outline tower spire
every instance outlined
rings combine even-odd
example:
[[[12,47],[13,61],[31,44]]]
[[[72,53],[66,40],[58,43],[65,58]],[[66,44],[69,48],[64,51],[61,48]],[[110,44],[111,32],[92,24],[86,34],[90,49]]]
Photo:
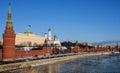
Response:
[[[11,3],[9,3],[8,6],[8,13],[11,13]]]
[[[13,26],[12,23],[12,18],[11,7],[11,3],[9,3],[8,8],[8,15],[6,23],[6,27],[12,27]]]
[[[3,58],[2,56],[3,60],[4,61],[13,61],[15,58],[15,40],[16,34],[15,36],[14,29],[12,24],[12,20],[11,7],[9,2],[8,9],[8,14],[7,18],[5,32],[4,30],[3,37]]]

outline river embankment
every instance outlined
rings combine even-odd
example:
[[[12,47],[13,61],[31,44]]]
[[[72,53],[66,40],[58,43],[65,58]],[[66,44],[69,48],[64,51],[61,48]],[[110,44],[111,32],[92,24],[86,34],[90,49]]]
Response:
[[[57,57],[53,58],[43,59],[31,61],[16,63],[2,65],[0,65],[0,72],[5,71],[17,69],[25,68],[30,67],[30,68],[33,67],[40,66],[41,65],[50,64],[63,61],[70,60],[78,58],[92,56],[103,55],[107,55],[111,53],[112,52],[93,52],[89,53],[81,53],[74,55],[69,56]]]

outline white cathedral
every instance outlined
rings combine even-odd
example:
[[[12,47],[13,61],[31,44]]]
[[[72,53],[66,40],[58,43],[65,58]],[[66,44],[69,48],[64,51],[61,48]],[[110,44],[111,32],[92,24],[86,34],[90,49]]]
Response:
[[[48,32],[48,36],[46,32],[44,35],[45,39],[47,40],[49,45],[51,45],[52,44],[60,47],[61,45],[59,40],[55,34],[53,38],[52,39],[51,30],[49,27]]]

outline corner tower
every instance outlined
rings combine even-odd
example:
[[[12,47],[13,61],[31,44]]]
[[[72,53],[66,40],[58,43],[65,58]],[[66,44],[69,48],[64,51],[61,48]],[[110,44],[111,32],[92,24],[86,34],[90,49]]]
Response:
[[[5,30],[3,34],[3,61],[13,61],[15,57],[15,35],[13,27],[12,20],[11,8],[11,4],[9,2],[8,11],[8,17],[7,18]]]

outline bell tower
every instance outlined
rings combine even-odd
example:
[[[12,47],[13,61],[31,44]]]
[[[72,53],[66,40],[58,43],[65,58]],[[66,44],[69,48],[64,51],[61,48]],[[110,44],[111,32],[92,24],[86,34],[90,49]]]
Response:
[[[51,29],[49,27],[48,32],[48,40],[51,41]]]
[[[15,58],[15,35],[13,27],[12,20],[11,8],[11,4],[9,2],[8,11],[8,17],[7,18],[5,30],[3,34],[3,61],[13,61]]]

